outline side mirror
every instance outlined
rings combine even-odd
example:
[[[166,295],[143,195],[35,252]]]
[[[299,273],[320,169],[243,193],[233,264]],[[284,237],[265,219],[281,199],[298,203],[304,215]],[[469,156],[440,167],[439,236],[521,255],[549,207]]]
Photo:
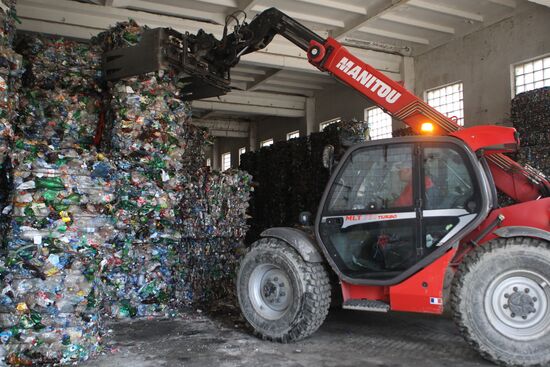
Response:
[[[299,213],[299,218],[298,220],[299,224],[305,227],[306,226],[311,226],[311,213],[307,211],[306,211]]]
[[[334,163],[334,146],[330,145],[328,145],[324,147],[324,148],[322,156],[322,163],[325,168],[329,169],[329,171],[332,171],[332,167]]]

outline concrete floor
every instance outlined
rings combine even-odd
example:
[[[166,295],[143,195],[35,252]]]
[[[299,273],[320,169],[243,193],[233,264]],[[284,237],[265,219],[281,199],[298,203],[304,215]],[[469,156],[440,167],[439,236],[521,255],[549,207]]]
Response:
[[[211,319],[200,315],[192,315],[170,320],[142,320],[112,324],[114,351],[82,365],[88,367],[106,367],[129,366],[133,367],[186,366],[194,367],[203,366],[260,366],[264,367],[333,366],[389,367],[408,366],[493,366],[481,358],[462,340],[449,318],[424,315],[396,313],[383,314],[340,310],[332,310],[324,324],[312,337],[294,344],[281,344],[262,341],[252,336],[241,323],[215,318]]]

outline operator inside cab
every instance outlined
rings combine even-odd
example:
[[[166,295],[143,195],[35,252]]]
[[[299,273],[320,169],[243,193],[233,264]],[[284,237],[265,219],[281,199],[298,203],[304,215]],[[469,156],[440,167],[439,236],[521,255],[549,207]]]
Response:
[[[390,205],[390,207],[405,207],[412,206],[413,202],[413,196],[412,173],[412,166],[411,161],[407,161],[395,164],[398,171],[398,176],[400,181],[406,183],[402,191],[399,195]],[[426,192],[433,187],[433,183],[430,177],[427,174],[425,177],[425,186]]]
[[[353,258],[353,263],[358,266],[375,271],[381,271],[399,268],[405,268],[415,261],[414,246],[412,242],[412,237],[394,228],[387,228],[387,223],[380,223],[377,230],[371,231],[360,247],[358,252]],[[414,195],[413,190],[413,172],[411,159],[403,159],[402,161],[395,163],[392,170],[393,174],[388,175],[389,181],[393,181],[393,185],[388,183],[390,188],[387,198],[395,198],[387,201],[387,208],[401,208],[413,206]],[[427,191],[433,187],[433,183],[430,177],[426,174],[425,179],[425,189]]]

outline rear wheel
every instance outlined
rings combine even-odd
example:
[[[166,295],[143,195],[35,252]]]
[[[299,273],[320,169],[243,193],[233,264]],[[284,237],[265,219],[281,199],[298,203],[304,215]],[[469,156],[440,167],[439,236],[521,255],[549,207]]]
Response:
[[[244,316],[257,334],[264,339],[282,342],[289,342],[302,339],[310,335],[317,330],[326,317],[330,303],[330,285],[327,273],[323,265],[318,263],[308,263],[303,260],[298,253],[284,242],[273,238],[266,238],[256,242],[250,251],[241,262],[237,280],[237,288],[239,303]]]
[[[505,365],[540,366],[550,364],[550,276],[550,247],[547,242],[531,238],[517,237],[515,238],[494,240],[472,251],[463,261],[455,277],[451,294],[453,317],[465,339],[486,358],[496,363]]]

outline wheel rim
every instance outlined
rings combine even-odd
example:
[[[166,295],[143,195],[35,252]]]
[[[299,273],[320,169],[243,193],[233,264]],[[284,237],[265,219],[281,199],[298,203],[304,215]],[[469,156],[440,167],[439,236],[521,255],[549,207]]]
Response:
[[[489,286],[485,298],[485,310],[489,321],[496,330],[508,338],[523,341],[535,339],[547,332],[550,328],[550,315],[548,308],[550,297],[550,285],[548,279],[536,272],[515,270],[503,274],[494,279]]]
[[[269,320],[277,320],[284,316],[290,307],[293,296],[293,289],[288,275],[278,266],[271,264],[261,264],[255,268],[250,277],[248,286],[249,290],[250,300],[255,311],[262,317]]]

